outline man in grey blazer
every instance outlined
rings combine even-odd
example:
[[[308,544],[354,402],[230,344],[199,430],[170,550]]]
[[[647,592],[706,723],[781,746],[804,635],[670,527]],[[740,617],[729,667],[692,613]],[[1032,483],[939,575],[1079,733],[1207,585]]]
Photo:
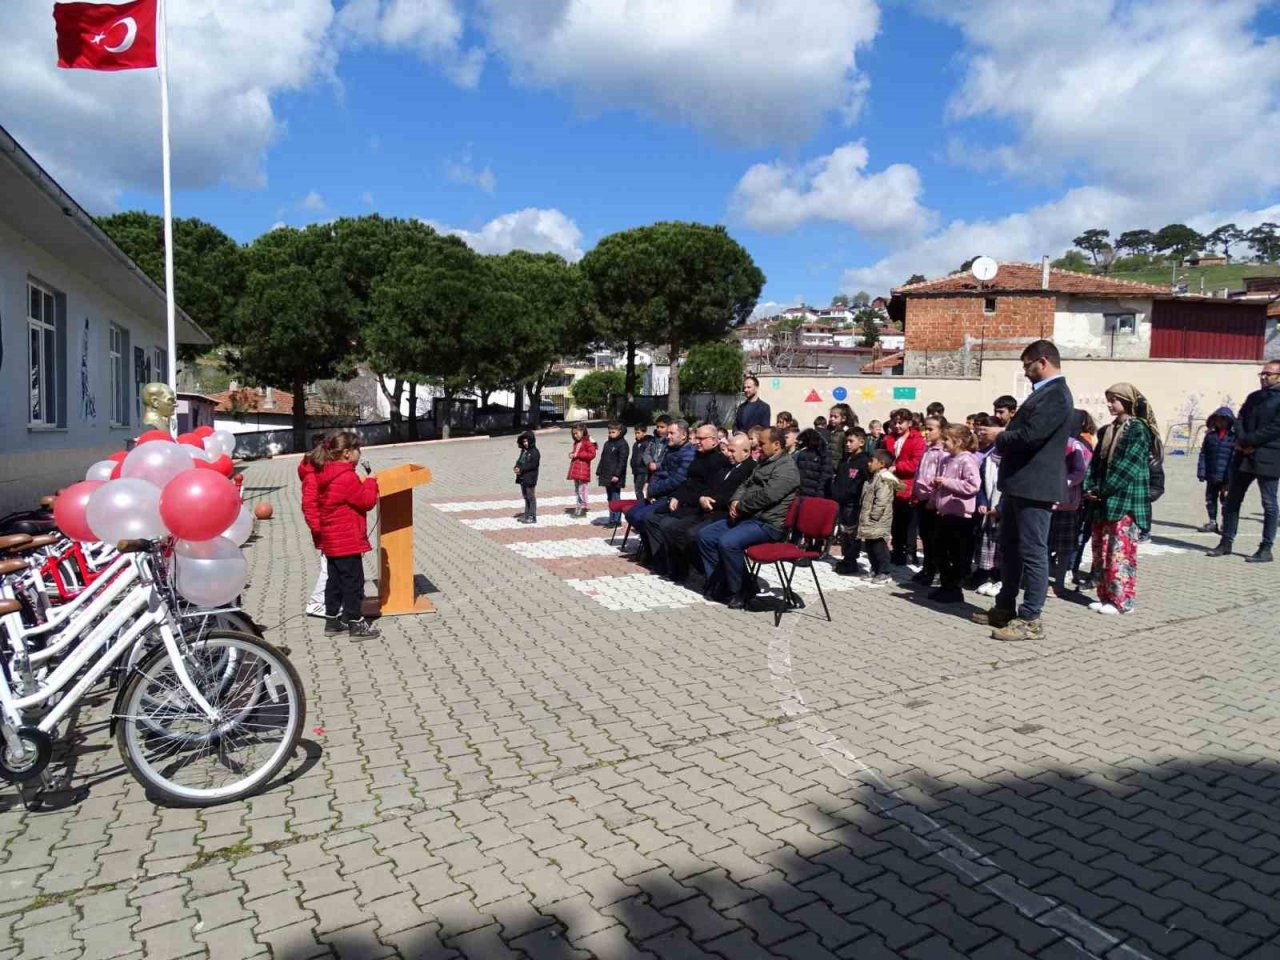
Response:
[[[1030,344],[1021,354],[1022,365],[1033,391],[1000,434],[995,445],[1001,458],[997,484],[1002,492],[1000,532],[1002,587],[992,609],[974,614],[974,621],[993,627],[992,636],[1001,641],[1019,641],[1043,638],[1041,615],[1048,590],[1049,568],[1048,543],[1053,504],[1067,498],[1066,455],[1074,401],[1062,372],[1060,354],[1053,342],[1041,339]]]

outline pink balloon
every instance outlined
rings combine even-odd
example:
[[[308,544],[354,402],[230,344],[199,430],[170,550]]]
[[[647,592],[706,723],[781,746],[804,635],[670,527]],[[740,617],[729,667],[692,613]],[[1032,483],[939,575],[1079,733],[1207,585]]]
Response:
[[[85,512],[87,503],[91,494],[103,485],[104,481],[96,480],[86,480],[67,487],[59,493],[54,504],[54,519],[57,526],[66,536],[79,541],[94,542],[99,539],[89,527]]]
[[[241,509],[240,498],[234,484],[214,471],[194,467],[177,475],[166,484],[161,492],[159,508],[161,518],[175,537],[190,541],[204,541],[218,536],[232,524]]]

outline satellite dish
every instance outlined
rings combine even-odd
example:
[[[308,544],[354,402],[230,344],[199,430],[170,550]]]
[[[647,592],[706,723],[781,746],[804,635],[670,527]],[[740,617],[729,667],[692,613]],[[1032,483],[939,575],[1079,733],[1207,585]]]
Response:
[[[980,282],[985,282],[989,281],[995,277],[998,271],[998,263],[993,259],[986,256],[979,256],[971,263],[970,270],[973,276]]]

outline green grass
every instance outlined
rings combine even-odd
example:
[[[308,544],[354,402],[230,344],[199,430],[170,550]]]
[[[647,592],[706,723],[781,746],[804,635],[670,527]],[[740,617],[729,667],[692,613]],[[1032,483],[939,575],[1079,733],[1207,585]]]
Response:
[[[1187,284],[1188,293],[1195,294],[1201,293],[1201,278],[1204,283],[1204,291],[1207,295],[1224,287],[1234,290],[1244,290],[1244,277],[1280,275],[1280,264],[1233,263],[1221,266],[1197,267],[1178,267],[1178,280]],[[1112,278],[1153,284],[1169,287],[1173,271],[1171,264],[1133,271],[1116,271],[1109,274]]]

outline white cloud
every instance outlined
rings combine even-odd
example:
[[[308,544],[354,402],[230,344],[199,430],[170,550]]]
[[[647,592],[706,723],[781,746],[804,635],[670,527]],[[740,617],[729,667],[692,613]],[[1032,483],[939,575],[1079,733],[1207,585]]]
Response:
[[[376,45],[413,52],[426,62],[436,65],[456,84],[469,89],[477,85],[485,60],[484,51],[477,47],[467,47],[464,41],[465,24],[462,12],[455,0],[348,0],[337,13],[336,30],[341,43],[351,46]]]
[[[1119,3],[1114,0],[1062,0],[1053,4],[1009,4],[1003,0],[948,0],[933,7],[961,30],[967,44],[964,79],[948,106],[952,119],[993,118],[1010,121],[1017,132],[1011,142],[984,149],[963,142],[952,150],[1035,180],[1084,171],[1087,180],[1144,195],[1176,189],[1188,209],[1257,196],[1280,185],[1280,36],[1260,38],[1250,26],[1261,5],[1257,0],[1167,0]]]
[[[369,191],[365,191],[361,193],[359,200],[365,207],[373,207],[375,203],[374,195]]]
[[[573,263],[584,255],[581,248],[582,232],[574,221],[558,210],[529,208],[499,216],[475,231],[449,227],[429,221],[430,225],[442,232],[457,235],[476,251],[483,254],[502,254],[518,249],[536,253],[549,252],[558,254]]]
[[[859,115],[868,83],[856,67],[855,52],[875,38],[880,21],[876,0],[807,0],[800,11],[792,0],[519,0],[482,0],[487,17],[483,25],[492,47],[507,61],[517,82],[569,90],[583,109],[594,111],[613,108],[636,109],[659,118],[686,123],[719,138],[756,144],[807,136],[833,113],[850,122]]]
[[[795,304],[789,303],[786,304],[771,300],[758,303],[749,316],[749,320],[755,320],[777,315],[784,309]]]
[[[845,271],[843,289],[887,290],[916,272],[936,277],[977,254],[1021,260],[1060,255],[1083,230],[1103,226],[1114,233],[1182,221],[1204,231],[1229,221],[1246,228],[1280,212],[1276,199],[1280,180],[1280,38],[1257,36],[1251,24],[1260,4],[1251,0],[1132,0],[1062,0],[1054,4],[1011,4],[990,0],[931,0],[928,7],[959,28],[966,42],[963,79],[947,108],[951,120],[992,119],[1010,124],[1011,134],[1004,142],[987,131],[983,145],[955,137],[946,150],[952,161],[1019,178],[1051,184],[1084,181],[1049,203],[991,220],[954,221],[930,236],[906,244],[873,264]]]
[[[264,184],[263,156],[282,128],[272,108],[271,97],[331,77],[336,58],[329,36],[333,10],[329,0],[306,0],[269,4],[247,0],[190,0],[171,5],[168,13],[175,186],[198,189],[220,183],[254,187]],[[4,126],[78,199],[96,213],[111,210],[125,188],[159,192],[161,182],[158,90],[155,70],[106,73],[55,68],[53,28],[46,5],[14,2],[5,7],[6,54],[0,82]]]
[[[860,140],[843,145],[830,154],[796,166],[779,161],[751,166],[739,181],[729,205],[734,216],[748,226],[771,232],[788,231],[814,219],[846,223],[863,233],[884,236],[915,236],[929,228],[936,217],[920,203],[921,179],[914,166],[898,163],[876,173],[865,173],[870,153]]]
[[[313,212],[322,212],[326,210],[327,206],[323,196],[318,191],[312,190],[306,194],[299,205],[304,211]]]
[[[471,149],[469,145],[462,156],[455,160],[450,160],[446,165],[446,177],[453,182],[477,187],[486,193],[493,194],[496,189],[496,178],[490,166],[486,163],[483,168],[479,168],[473,163]]]

